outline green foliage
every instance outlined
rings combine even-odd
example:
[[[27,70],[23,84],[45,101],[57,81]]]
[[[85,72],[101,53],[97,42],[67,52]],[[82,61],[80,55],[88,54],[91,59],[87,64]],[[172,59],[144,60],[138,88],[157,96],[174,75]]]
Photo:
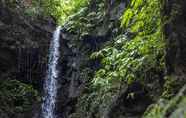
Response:
[[[124,12],[124,16],[122,21],[122,25],[125,24],[124,27],[132,33],[137,32],[133,39],[128,39],[125,35],[121,35],[115,38],[114,42],[107,46],[103,49],[98,52],[96,52],[90,57],[95,58],[95,56],[103,58],[101,62],[103,67],[97,71],[93,83],[96,85],[103,85],[107,86],[108,83],[113,84],[113,81],[119,81],[123,80],[129,83],[138,80],[143,81],[146,79],[150,79],[152,75],[155,75],[164,70],[164,57],[163,59],[164,51],[164,44],[162,35],[161,31],[160,20],[160,14],[158,2],[155,0],[143,3],[142,0],[133,0],[129,6],[129,8]],[[137,14],[131,15],[132,11],[137,11],[140,9],[141,12]],[[128,21],[132,21],[133,22],[132,26]],[[156,5],[153,8],[152,5]],[[141,28],[144,31],[140,31]],[[141,20],[139,23],[139,18]],[[151,19],[155,18],[155,20]]]
[[[179,91],[181,85],[182,86],[183,86],[185,82],[184,78],[183,80],[179,80],[179,82],[176,77],[172,75],[173,76],[166,76],[164,77],[165,81],[165,82],[162,95],[163,98],[169,99],[175,96],[178,91]]]
[[[130,27],[129,30],[129,31],[134,33],[136,32],[140,34],[141,35],[147,35],[152,33],[156,31],[158,28],[160,24],[161,19],[160,18],[160,1],[158,0],[151,0],[153,1],[145,0],[132,0],[131,3],[131,4],[124,13],[124,16],[123,14],[122,19],[121,26],[126,28]]]
[[[83,102],[78,106],[82,106],[82,111],[88,111],[88,113],[97,113],[98,117],[102,116],[103,111],[105,111],[112,101],[114,96],[117,96],[121,88],[125,83],[130,84],[136,81],[140,82],[146,86],[148,82],[156,81],[155,79],[159,78],[159,74],[164,72],[164,38],[162,34],[161,27],[161,20],[159,2],[158,0],[151,0],[153,1],[145,0],[132,0],[125,11],[121,21],[121,27],[128,33],[133,35],[131,37],[121,34],[114,38],[115,39],[105,46],[99,51],[92,54],[91,57],[93,59],[97,59],[101,60],[101,68],[96,71],[90,88],[89,89],[90,93],[88,93],[81,98]]]
[[[119,85],[114,84],[116,85],[114,86],[107,86],[112,88],[108,88],[101,91],[93,86],[92,86],[87,90],[88,92],[79,98],[77,106],[78,110],[77,108],[76,114],[74,114],[73,113],[72,118],[99,118],[104,115],[105,111],[112,102],[112,100],[116,97],[118,93]],[[120,84],[119,82],[118,84]]]
[[[40,2],[42,9],[43,7],[43,12],[48,15],[50,15],[56,18],[60,24],[64,24],[65,20],[66,22],[70,16],[79,11],[88,4],[89,1],[87,0],[41,0]]]
[[[89,118],[98,118],[102,117],[105,111],[108,110],[109,105],[111,105],[113,99],[117,96],[124,85],[132,83],[136,81],[141,82],[147,88],[147,83],[153,82],[157,80],[164,70],[164,38],[162,34],[161,27],[161,20],[159,2],[158,0],[131,0],[130,4],[127,6],[121,19],[121,28],[128,34],[132,34],[129,36],[125,35],[122,33],[115,37],[105,45],[98,51],[93,53],[90,57],[91,59],[96,60],[96,59],[100,60],[101,66],[98,70],[96,70],[93,78],[86,91],[86,93],[79,98],[77,106],[78,110],[73,118],[78,118],[82,117]],[[70,31],[78,32],[82,35],[86,34],[93,35],[91,30],[99,27],[99,24],[102,23],[105,13],[104,9],[101,7],[97,7],[101,9],[93,11],[95,12],[90,12],[89,7],[88,8],[74,15],[71,19],[78,19],[76,20],[71,20],[69,23],[71,27],[68,27]],[[101,1],[100,5],[104,6],[102,2]],[[99,22],[95,24],[95,20]],[[99,14],[101,14],[99,18]]]
[[[105,14],[105,6],[102,0],[98,0],[94,1],[89,1],[89,4],[85,7],[81,8],[81,10],[80,10],[69,17],[68,22],[66,22],[65,26],[68,31],[71,32],[75,32],[79,34],[80,35],[79,39],[83,39],[81,37],[85,36],[89,34],[93,34],[93,31],[95,31],[95,28],[103,25],[103,22]],[[94,8],[91,7],[92,4],[94,4]],[[96,10],[91,10],[94,9]]]
[[[31,110],[31,105],[32,107],[33,103],[39,101],[39,99],[37,91],[33,89],[33,87],[20,82],[16,80],[8,80],[6,81],[1,81],[0,86],[0,103],[1,101],[0,111],[2,111],[9,114],[14,114],[24,112]]]
[[[162,114],[163,112],[163,108],[164,110],[165,105],[167,105],[168,101],[166,100],[160,99],[160,101],[156,104],[151,105],[146,111],[147,112],[145,112],[143,117],[146,118],[163,118]]]
[[[170,100],[160,99],[157,104],[151,105],[146,111],[143,117],[146,118],[163,118],[167,117],[172,118],[185,118],[186,116],[186,106],[185,108],[186,100],[186,94],[185,96],[186,90],[186,86],[184,86],[175,97],[174,97]]]

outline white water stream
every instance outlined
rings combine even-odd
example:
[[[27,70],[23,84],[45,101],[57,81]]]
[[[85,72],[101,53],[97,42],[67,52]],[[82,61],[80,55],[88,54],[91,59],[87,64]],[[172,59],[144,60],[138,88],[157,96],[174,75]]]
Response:
[[[47,74],[44,84],[44,94],[42,108],[42,118],[56,118],[55,112],[56,102],[57,91],[58,85],[58,80],[57,82],[58,77],[58,73],[59,73],[57,68],[58,64],[58,62],[60,55],[60,50],[59,52],[60,44],[60,32],[61,28],[59,25],[54,32],[53,37],[53,39],[51,41],[49,53],[49,58]]]

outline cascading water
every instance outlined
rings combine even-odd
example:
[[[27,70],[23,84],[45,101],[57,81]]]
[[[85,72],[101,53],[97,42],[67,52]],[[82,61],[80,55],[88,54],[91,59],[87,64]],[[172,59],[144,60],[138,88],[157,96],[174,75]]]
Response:
[[[55,111],[55,106],[57,93],[58,83],[57,84],[58,73],[59,73],[57,68],[59,56],[60,56],[59,48],[60,46],[60,40],[59,42],[60,36],[60,32],[61,28],[62,27],[58,26],[53,35],[53,38],[50,45],[49,55],[49,59],[48,68],[46,79],[44,85],[44,94],[45,92],[43,99],[44,100],[42,106],[42,117],[45,118],[56,118]]]

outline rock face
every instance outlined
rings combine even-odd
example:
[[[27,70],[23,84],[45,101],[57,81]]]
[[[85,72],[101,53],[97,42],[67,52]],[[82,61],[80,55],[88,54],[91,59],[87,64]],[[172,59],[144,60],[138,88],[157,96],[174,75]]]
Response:
[[[45,19],[39,18],[32,19],[31,17],[27,17],[22,14],[15,11],[7,7],[0,3],[0,42],[1,40],[0,47],[0,77],[1,89],[0,93],[7,93],[12,86],[15,89],[20,90],[24,89],[25,93],[10,93],[10,96],[15,94],[16,98],[10,98],[12,102],[1,101],[4,100],[3,96],[0,96],[0,100],[1,102],[10,103],[0,107],[0,114],[3,113],[3,118],[8,118],[12,117],[17,118],[25,118],[23,117],[33,118],[31,111],[32,108],[34,113],[36,110],[38,113],[40,104],[38,102],[39,96],[31,97],[29,99],[29,95],[25,95],[28,94],[34,94],[34,92],[41,91],[42,87],[42,82],[44,78],[46,69],[47,62],[47,58],[49,42],[52,36],[53,30],[54,32],[55,26],[54,21],[50,19]],[[24,114],[18,111],[22,109],[21,106],[28,103],[18,102],[18,101],[24,98],[26,102],[28,100],[32,102],[28,104],[29,109]],[[14,86],[11,82],[13,80],[20,81]],[[3,85],[3,81],[7,81],[7,84]],[[6,86],[10,87],[8,90]],[[23,85],[20,83],[25,83]],[[19,95],[23,97],[18,97]],[[35,97],[38,99],[36,101]],[[7,109],[10,107],[12,109]],[[8,84],[9,80],[10,84]],[[4,90],[2,87],[4,86]]]
[[[32,20],[31,18],[27,18],[22,15],[19,13],[14,12],[13,9],[5,8],[7,7],[0,6],[0,40],[1,40],[0,49],[1,54],[0,59],[0,64],[5,66],[1,66],[1,71],[0,73],[4,73],[11,70],[13,68],[17,70],[15,71],[23,71],[19,73],[28,73],[26,72],[22,72],[28,68],[32,68],[27,66],[44,66],[40,64],[45,63],[46,63],[44,59],[46,58],[46,57],[49,41],[52,36],[52,32],[55,27],[54,23],[52,23],[52,20],[47,19],[49,20],[38,19]],[[29,79],[27,78],[23,77],[27,75],[19,75],[26,79]],[[35,67],[36,70],[40,67]],[[10,66],[7,68],[6,64]],[[31,78],[32,79],[35,77]]]
[[[168,22],[165,26],[164,28],[167,44],[168,45],[167,48],[166,53],[167,51],[166,57],[167,73],[170,75],[175,75],[177,79],[181,80],[186,79],[185,76],[186,78],[185,72],[186,74],[186,63],[185,65],[186,57],[185,55],[186,51],[186,46],[185,48],[186,42],[186,35],[185,37],[186,31],[186,24],[185,19],[186,21],[186,14],[185,16],[186,11],[184,7],[186,4],[186,2],[183,0],[178,0],[180,1],[174,0],[169,0],[164,3],[164,16],[167,16],[168,18]]]
[[[28,85],[32,85],[35,90],[42,94],[43,81],[45,77],[45,73],[47,69],[48,55],[49,44],[56,26],[53,20],[49,19],[44,19],[39,17],[35,18],[28,17],[20,13],[15,12],[14,10],[0,4],[0,9],[0,54],[0,80],[17,80]],[[57,103],[58,107],[56,113],[60,117],[66,117],[73,111],[78,97],[82,91],[84,87],[84,81],[86,77],[82,77],[83,71],[90,71],[90,66],[95,64],[92,62],[89,63],[88,56],[85,50],[94,50],[94,46],[91,47],[91,42],[82,41],[77,44],[78,35],[67,32],[66,29],[62,29],[60,39],[61,46],[60,50],[61,54],[59,65],[60,75],[60,86],[58,94]],[[40,111],[41,101],[34,101],[30,106],[31,110],[21,113],[17,113],[13,111],[13,113],[2,111],[5,117],[8,118],[14,115],[14,118],[40,118],[41,116]],[[85,37],[93,40],[101,39],[106,36],[89,36]],[[17,105],[11,107],[16,109]],[[0,115],[1,113],[1,106],[0,108]]]

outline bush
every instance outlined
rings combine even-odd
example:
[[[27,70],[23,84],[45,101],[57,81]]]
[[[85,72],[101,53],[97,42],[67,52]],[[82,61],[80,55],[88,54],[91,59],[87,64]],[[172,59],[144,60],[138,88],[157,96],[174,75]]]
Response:
[[[16,80],[5,80],[0,82],[0,103],[1,101],[0,111],[4,111],[3,112],[11,115],[14,114],[25,112],[31,110],[33,103],[37,102],[41,99],[40,98],[36,90],[34,90],[32,86],[22,83]]]

